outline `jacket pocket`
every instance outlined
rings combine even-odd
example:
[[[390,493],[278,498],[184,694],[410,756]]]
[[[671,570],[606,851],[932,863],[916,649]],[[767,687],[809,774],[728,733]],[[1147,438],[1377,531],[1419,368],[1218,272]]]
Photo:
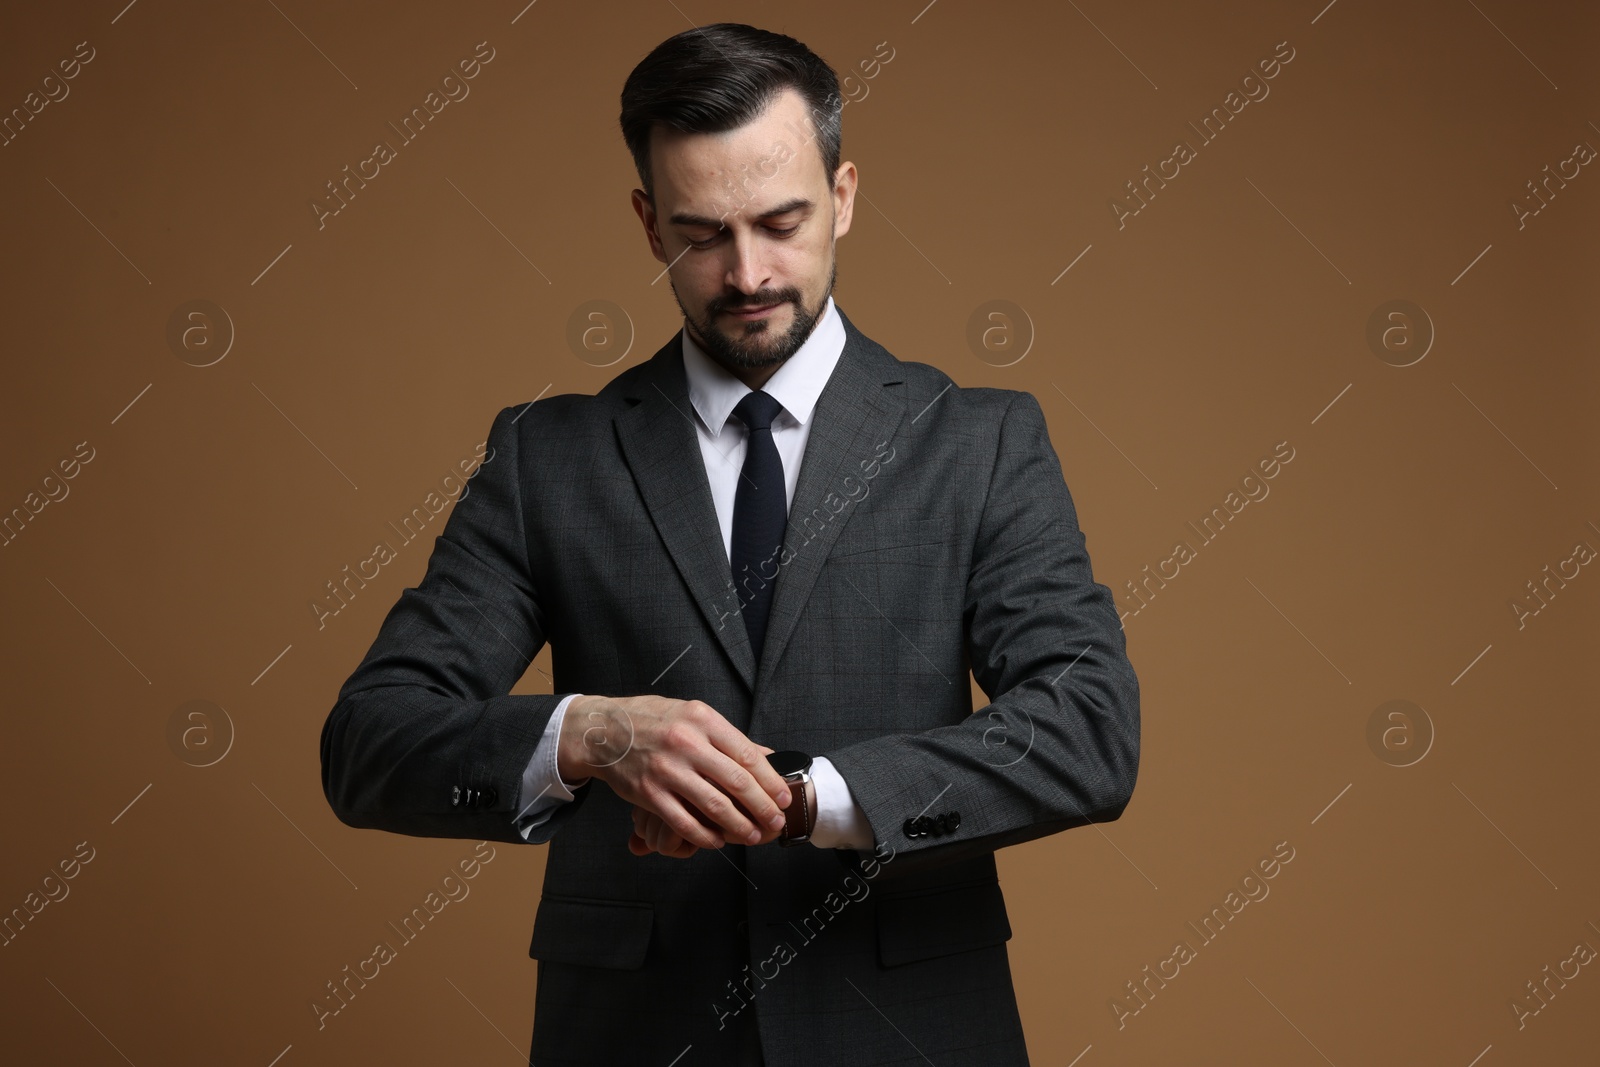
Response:
[[[536,915],[529,952],[530,957],[538,960],[624,970],[638,969],[643,966],[653,926],[654,908],[650,902],[555,896],[546,894],[541,899]]]
[[[879,894],[877,904],[878,944],[880,964],[890,967],[958,952],[1005,943],[1012,935],[999,882],[995,880],[904,894]]]

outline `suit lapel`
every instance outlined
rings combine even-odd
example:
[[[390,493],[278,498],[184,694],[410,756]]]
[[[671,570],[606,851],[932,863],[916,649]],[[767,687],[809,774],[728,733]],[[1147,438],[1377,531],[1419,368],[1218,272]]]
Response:
[[[759,698],[755,657],[744,626],[698,440],[698,431],[683,368],[680,330],[644,367],[628,396],[638,402],[614,418],[619,444],[657,532],[718,642],[752,692]],[[828,552],[859,505],[851,498],[851,487],[863,481],[861,464],[879,455],[878,444],[891,440],[904,416],[905,403],[898,392],[883,387],[901,380],[896,359],[855,329],[835,303],[847,332],[843,351],[818,400],[789,517],[783,557],[789,561],[778,571],[762,662],[776,665],[792,634]]]
[[[813,410],[812,423],[789,516],[781,567],[776,582],[762,657],[767,669],[758,676],[756,699],[759,704],[763,687],[786,647],[830,549],[860,505],[853,497],[863,481],[863,465],[879,455],[878,444],[892,440],[907,407],[900,391],[884,387],[903,380],[897,362],[884,349],[862,336],[839,310],[847,334],[843,351]]]
[[[639,402],[614,418],[620,445],[645,505],[668,552],[719,643],[748,687],[754,689],[755,659],[746,630],[737,610],[737,599],[700,447],[694,410],[688,398],[679,331],[647,364],[632,395]]]

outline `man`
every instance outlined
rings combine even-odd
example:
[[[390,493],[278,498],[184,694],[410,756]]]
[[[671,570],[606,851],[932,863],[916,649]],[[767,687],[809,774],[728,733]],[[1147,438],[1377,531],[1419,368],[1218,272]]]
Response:
[[[1005,946],[1010,933],[993,850],[1123,813],[1138,767],[1138,690],[1109,590],[1094,582],[1082,532],[1037,400],[1023,391],[960,388],[933,366],[898,360],[860,332],[832,301],[836,240],[850,229],[857,168],[841,159],[836,75],[799,41],[746,26],[720,23],[663,42],[631,74],[622,93],[622,130],[643,182],[632,198],[655,258],[666,265],[686,326],[648,361],[622,372],[596,395],[561,395],[501,410],[488,433],[492,451],[449,517],[418,588],[405,590],[329,715],[321,741],[325,794],[344,823],[416,835],[550,844],[530,953],[539,963],[531,1062],[539,1064],[1027,1064]],[[507,695],[546,640],[552,644],[554,694]],[[973,713],[968,669],[993,702]]]

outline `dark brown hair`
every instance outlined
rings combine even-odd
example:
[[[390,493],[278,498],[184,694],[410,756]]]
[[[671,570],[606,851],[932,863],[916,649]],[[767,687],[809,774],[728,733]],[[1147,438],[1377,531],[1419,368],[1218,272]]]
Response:
[[[736,129],[754,120],[783,89],[794,88],[805,100],[830,191],[840,162],[843,104],[835,71],[807,47],[792,37],[737,23],[719,23],[685,30],[657,45],[630,73],[621,92],[620,126],[645,192],[654,203],[649,154],[651,132],[657,122],[684,133],[718,133]]]

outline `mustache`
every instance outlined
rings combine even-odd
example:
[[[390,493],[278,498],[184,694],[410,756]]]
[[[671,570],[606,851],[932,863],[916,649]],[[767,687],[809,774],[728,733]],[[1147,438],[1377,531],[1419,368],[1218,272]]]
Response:
[[[711,310],[716,311],[761,308],[783,303],[794,303],[798,297],[785,294],[775,294],[770,297],[764,298],[760,297],[741,300],[736,303],[731,300],[719,300],[712,303]]]

